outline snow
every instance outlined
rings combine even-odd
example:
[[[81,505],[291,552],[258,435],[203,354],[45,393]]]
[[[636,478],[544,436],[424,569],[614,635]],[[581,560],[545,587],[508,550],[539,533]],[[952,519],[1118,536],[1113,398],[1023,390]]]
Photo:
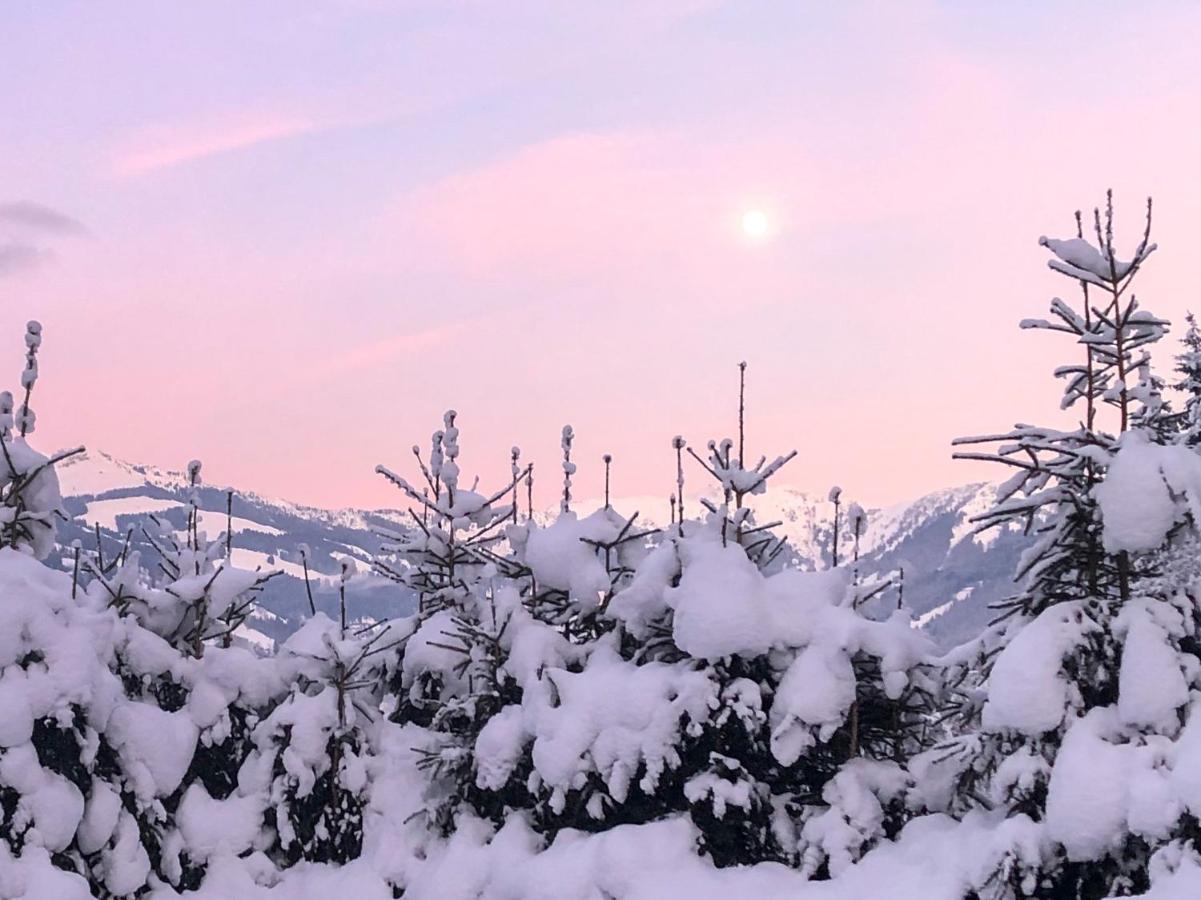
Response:
[[[1124,750],[1104,740],[1105,710],[1093,710],[1083,719],[1074,723],[1068,730],[1053,767],[1047,801],[1046,824],[1048,835],[1062,844],[1070,860],[1081,861],[1096,859],[1108,850],[1114,849],[1123,838],[1126,821],[1127,795],[1126,763]]]
[[[988,698],[983,709],[983,726],[990,731],[1009,729],[1031,735],[1038,735],[1056,728],[1063,722],[1068,702],[1068,684],[1062,672],[1064,656],[1082,640],[1087,626],[1083,611],[1077,602],[1063,602],[1050,607],[1033,620],[1008,643],[997,658],[990,677]]]
[[[213,800],[200,784],[193,784],[184,794],[180,802],[177,818],[182,835],[190,853],[198,860],[207,860],[216,855],[238,855],[251,848],[259,835],[264,804],[262,798],[256,795],[240,796],[236,794],[224,800]]]
[[[119,531],[117,517],[130,516],[143,516],[182,507],[179,501],[139,496],[90,501],[81,516],[91,526],[99,525],[110,531]]]
[[[278,528],[260,523],[240,516],[233,516],[231,523],[225,511],[209,510],[201,509],[199,513],[199,529],[206,532],[214,538],[231,527],[234,535],[249,531],[272,536],[281,536],[286,533]]]
[[[440,674],[444,679],[443,687],[450,687],[460,680],[454,671],[462,660],[462,654],[447,648],[456,646],[455,635],[459,630],[451,613],[447,611],[441,611],[426,619],[407,642],[402,669],[402,684],[406,687],[411,686],[419,675],[429,672]]]
[[[84,815],[84,798],[76,786],[61,775],[43,768],[31,743],[7,749],[0,759],[0,783],[17,791],[22,796],[22,804],[30,822],[32,834],[40,845],[53,852],[59,852],[69,845]]]
[[[477,827],[464,827],[442,846],[428,848],[407,870],[405,897],[420,900],[583,900],[604,897],[620,900],[729,900],[732,896],[783,900],[962,900],[977,868],[986,868],[997,843],[986,820],[957,823],[944,816],[919,817],[904,830],[897,843],[881,847],[841,872],[836,881],[806,881],[797,871],[776,863],[718,869],[694,852],[695,832],[689,821],[679,816],[644,825],[620,825],[597,834],[565,831],[547,848],[520,815],[512,817],[496,834]],[[166,887],[150,892],[150,900],[312,900],[341,895],[363,900],[387,900],[393,893],[371,862],[361,861],[342,868],[301,865],[277,877],[263,877],[260,859],[254,854],[243,860],[221,855],[214,860],[204,886],[195,893],[178,894]],[[1183,883],[1173,876],[1171,886]]]
[[[691,543],[682,546],[680,552],[685,572],[678,586],[665,591],[666,603],[674,609],[673,635],[676,645],[694,657],[716,659],[735,654],[753,655],[768,651],[776,636],[761,575],[738,546],[723,547],[711,541],[707,546]]]
[[[106,861],[104,876],[104,886],[113,894],[119,896],[128,895],[140,889],[146,882],[150,872],[150,861],[149,856],[140,840],[136,821],[128,812],[122,811],[116,828],[114,848]]]
[[[59,483],[54,466],[49,465],[49,459],[29,446],[22,437],[5,438],[4,468],[0,468],[0,489],[4,490],[5,505],[0,508],[0,524],[7,530],[19,525],[28,532],[28,536],[17,536],[5,542],[20,547],[38,559],[44,559],[53,550],[56,531],[56,517],[62,514],[62,501]]]
[[[258,630],[241,623],[232,633],[235,638],[246,642],[265,651],[271,651],[275,645],[275,640]]]
[[[122,808],[120,794],[103,780],[93,779],[84,814],[77,833],[77,838],[81,852],[88,854],[96,853],[106,844],[115,832]]]
[[[593,770],[603,779],[611,796],[620,803],[626,796],[632,779],[642,766],[645,771],[640,783],[644,791],[653,791],[661,775],[679,763],[674,750],[683,716],[699,721],[706,714],[715,696],[714,686],[705,674],[654,663],[636,667],[627,666],[610,650],[602,648],[594,652],[582,673],[548,669],[546,689],[534,707],[532,763],[545,784],[556,793],[551,805],[561,804],[567,792],[581,783],[580,776]]]
[[[83,878],[67,873],[52,864],[48,853],[43,847],[28,844],[19,857],[13,857],[5,842],[0,842],[0,900],[91,900],[92,894]]]
[[[822,856],[828,859],[831,874],[836,877],[847,871],[858,858],[869,837],[879,832],[885,815],[884,805],[902,795],[907,785],[907,775],[901,767],[891,762],[857,759],[847,764],[823,789],[823,798],[829,808],[807,820],[802,828],[801,841],[807,848],[821,848]]]
[[[66,496],[91,496],[120,489],[143,487],[148,481],[132,466],[101,452],[90,451],[85,454],[73,457],[57,467],[61,488]]]
[[[1116,278],[1120,279],[1130,270],[1130,264],[1111,259],[1109,255],[1099,250],[1088,241],[1080,237],[1061,240],[1041,237],[1039,243],[1053,252],[1058,259],[1050,260],[1051,267],[1069,276],[1086,280],[1093,284],[1102,285]]]
[[[955,599],[941,604],[915,618],[913,622],[913,627],[918,628],[922,628],[943,615],[956,603],[970,595],[970,590],[959,591]]]
[[[524,559],[541,585],[564,591],[573,599],[591,601],[594,605],[609,588],[609,578],[594,549],[582,539],[587,538],[595,541],[612,540],[620,527],[603,510],[579,520],[574,513],[567,513],[545,528],[531,527],[524,541]]]
[[[851,570],[846,568],[808,573],[791,569],[768,576],[762,574],[735,543],[723,548],[715,535],[707,534],[686,541],[679,547],[684,570],[678,586],[664,591],[666,602],[675,609],[674,634],[676,645],[696,658],[713,660],[733,655],[752,656],[766,653],[774,647],[802,647],[814,641],[830,641],[847,653],[866,647],[882,653],[886,670],[900,671],[922,659],[933,649],[925,637],[913,631],[904,615],[878,623],[856,614],[848,605]]]
[[[951,544],[957,544],[966,539],[970,538],[985,549],[995,542],[1002,532],[1001,528],[991,528],[983,532],[977,531],[978,523],[973,521],[973,518],[987,511],[995,504],[997,496],[995,485],[981,485],[967,501],[960,507],[952,533]]]
[[[1108,552],[1150,550],[1160,545],[1170,530],[1184,519],[1186,513],[1191,514],[1194,521],[1201,522],[1201,457],[1185,446],[1152,444],[1138,431],[1125,435],[1102,483],[1095,491],[1102,513],[1104,546]]]
[[[128,702],[117,707],[109,720],[107,734],[132,777],[136,793],[146,801],[172,794],[180,784],[191,762],[198,736],[197,727],[186,712],[168,712],[146,703]]]
[[[1138,728],[1153,728],[1166,733],[1174,733],[1178,723],[1177,712],[1189,701],[1189,685],[1178,661],[1178,654],[1168,641],[1167,631],[1155,621],[1145,605],[1134,602],[1122,612],[1121,624],[1126,627],[1119,677],[1120,687],[1117,711],[1123,723]]]
[[[5,670],[0,680],[0,748],[12,748],[30,740],[33,730],[33,711],[29,701],[27,680],[22,671],[14,666]]]
[[[524,727],[522,706],[511,705],[504,708],[489,720],[478,736],[474,748],[475,755],[478,761],[476,782],[482,789],[497,790],[502,788],[518,764],[523,749],[531,737]]]
[[[802,650],[789,668],[779,686],[771,712],[773,754],[783,765],[793,765],[804,750],[816,742],[807,730],[792,728],[794,722],[817,726],[824,739],[828,739],[835,728],[842,724],[855,697],[855,676],[849,659],[844,652],[819,645],[812,645]]]
[[[277,570],[300,580],[304,579],[304,566],[283,559],[275,555],[236,546],[232,550],[231,563],[240,569],[270,571]],[[333,585],[338,582],[339,576],[319,573],[310,565],[309,570],[309,580],[315,583]]]

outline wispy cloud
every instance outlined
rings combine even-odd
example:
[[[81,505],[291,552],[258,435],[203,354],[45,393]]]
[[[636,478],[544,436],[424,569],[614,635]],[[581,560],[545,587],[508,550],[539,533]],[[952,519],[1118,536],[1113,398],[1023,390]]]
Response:
[[[16,226],[25,230],[67,235],[84,233],[88,230],[76,219],[59,211],[37,203],[22,201],[0,203],[0,225]]]
[[[128,147],[118,152],[114,161],[114,169],[118,174],[127,176],[180,165],[217,155],[247,148],[264,143],[298,136],[337,126],[332,122],[321,122],[307,116],[269,115],[261,118],[162,126],[145,130],[133,139]]]
[[[55,240],[86,234],[86,227],[73,217],[47,206],[27,201],[0,202],[0,277],[18,274],[38,268],[54,259],[56,255],[51,245]]]
[[[11,275],[36,268],[54,256],[50,250],[32,244],[17,242],[0,242],[0,277]]]
[[[479,324],[479,319],[467,321],[410,332],[390,335],[380,339],[353,347],[319,361],[307,370],[309,377],[323,378],[377,367],[411,354],[444,345],[468,327]]]

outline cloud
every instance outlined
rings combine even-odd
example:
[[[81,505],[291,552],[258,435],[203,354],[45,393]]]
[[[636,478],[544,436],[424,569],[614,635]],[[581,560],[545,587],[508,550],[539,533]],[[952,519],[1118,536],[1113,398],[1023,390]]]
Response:
[[[54,259],[56,255],[52,245],[57,240],[87,234],[87,230],[83,224],[67,214],[43,205],[26,201],[0,202],[0,278],[38,268]]]
[[[63,235],[82,234],[88,230],[77,220],[59,211],[37,203],[21,201],[0,203],[0,225],[14,226],[24,230]]]
[[[415,332],[395,334],[357,346],[319,361],[307,370],[307,376],[321,378],[343,375],[351,372],[377,367],[409,354],[416,353],[444,344],[457,334],[479,320],[435,327]]]
[[[133,175],[179,165],[217,155],[251,147],[262,143],[294,137],[320,130],[329,126],[307,117],[270,115],[260,118],[245,118],[235,121],[222,121],[160,126],[145,130],[134,138],[130,147],[118,153],[113,166],[119,175]]]
[[[0,278],[36,268],[54,256],[51,250],[30,244],[12,241],[14,242],[0,242]]]
[[[394,104],[382,108],[328,110],[314,114],[270,111],[232,110],[178,122],[156,123],[134,132],[113,152],[112,169],[120,176],[131,176],[182,165],[220,155],[247,149],[258,145],[347,128],[354,128],[389,120],[405,113],[425,108],[429,105],[424,103],[400,109]]]

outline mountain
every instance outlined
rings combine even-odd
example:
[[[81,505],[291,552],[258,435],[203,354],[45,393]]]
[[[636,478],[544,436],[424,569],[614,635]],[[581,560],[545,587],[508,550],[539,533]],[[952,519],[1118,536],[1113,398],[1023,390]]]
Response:
[[[310,548],[310,579],[316,606],[336,616],[341,559],[351,558],[359,571],[347,586],[347,608],[354,619],[377,619],[410,613],[416,604],[412,593],[369,572],[370,559],[380,544],[375,528],[401,529],[406,515],[399,510],[318,509],[235,489],[232,495],[232,521],[227,519],[228,488],[202,483],[199,492],[201,506],[200,529],[214,540],[232,524],[232,561],[241,568],[281,569],[282,574],[266,584],[256,611],[240,636],[268,647],[296,629],[309,610],[300,551],[301,544]],[[186,502],[190,490],[185,473],[128,463],[101,452],[89,451],[56,466],[68,519],[60,528],[60,540],[66,555],[58,564],[69,570],[71,541],[78,539],[86,551],[95,553],[98,537],[106,561],[119,553],[127,534],[148,561],[156,556],[139,529],[149,513],[161,516],[183,531],[186,521]]]
[[[860,541],[860,567],[866,577],[904,571],[904,604],[912,610],[921,626],[946,648],[976,635],[993,616],[988,605],[1014,592],[1013,578],[1020,556],[1031,540],[1014,530],[993,530],[977,535],[972,518],[989,509],[996,499],[996,484],[976,483],[929,493],[911,502],[883,508],[866,509],[868,526]],[[761,504],[756,510],[758,521],[783,521],[778,531],[787,536],[804,564],[813,567],[829,564],[832,535],[832,503],[793,490],[780,489],[755,499]],[[852,554],[853,540],[848,540],[844,524],[839,542],[842,561]],[[888,589],[874,604],[886,609],[896,602],[896,589]]]
[[[1013,574],[1029,539],[1017,532],[992,530],[976,535],[972,518],[990,508],[996,498],[995,484],[975,483],[930,493],[913,501],[889,507],[866,509],[868,525],[860,540],[860,568],[864,578],[892,576],[893,583],[866,610],[872,615],[885,615],[897,602],[896,572],[904,569],[904,604],[913,611],[918,622],[941,646],[950,647],[977,634],[993,616],[988,604],[1008,596],[1014,589]],[[747,499],[758,525],[780,522],[775,532],[787,537],[800,565],[807,569],[823,568],[831,563],[833,505],[825,498],[787,487],[777,487]],[[640,520],[659,526],[671,520],[668,504],[662,498],[642,497],[614,501],[614,507],[625,514],[640,511]],[[839,537],[840,563],[850,562],[854,545],[844,523]],[[693,516],[699,509],[699,498],[687,499],[686,516]],[[843,514],[850,497],[844,492]]]
[[[1027,540],[1017,533],[973,535],[970,518],[988,508],[996,494],[994,485],[973,484],[931,493],[912,502],[868,510],[868,527],[860,542],[860,566],[865,578],[904,570],[904,602],[937,642],[947,647],[977,633],[989,617],[988,604],[1012,591],[1012,574]],[[310,547],[310,573],[316,605],[330,613],[337,609],[337,578],[342,558],[354,559],[359,572],[348,585],[348,609],[355,619],[377,619],[406,614],[414,608],[416,598],[404,589],[369,572],[369,561],[380,543],[375,529],[405,529],[406,515],[402,510],[319,509],[236,489],[232,496],[232,544],[235,565],[279,569],[283,574],[269,582],[243,637],[267,645],[292,633],[309,610],[299,553],[302,543]],[[128,463],[102,452],[90,451],[57,466],[68,519],[59,532],[65,549],[77,538],[88,552],[95,552],[98,528],[105,559],[118,554],[127,534],[148,560],[154,555],[138,528],[150,512],[164,517],[182,530],[186,519],[187,480],[184,473]],[[791,488],[777,488],[751,500],[759,524],[778,521],[803,568],[829,565],[833,508],[827,500]],[[199,492],[202,506],[201,527],[212,539],[227,529],[227,487],[203,484]],[[617,499],[613,506],[625,513],[641,512],[640,521],[660,525],[670,520],[666,503],[660,498]],[[883,615],[897,602],[896,584],[879,595],[869,613]],[[850,558],[853,546],[844,531],[839,540],[841,560]],[[700,501],[689,498],[687,515],[696,514]],[[58,563],[70,568],[70,551]]]

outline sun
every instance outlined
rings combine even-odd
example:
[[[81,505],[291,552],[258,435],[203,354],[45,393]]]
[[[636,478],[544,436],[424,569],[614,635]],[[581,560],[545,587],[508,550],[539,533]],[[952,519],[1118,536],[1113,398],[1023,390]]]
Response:
[[[770,223],[766,214],[761,209],[750,209],[743,213],[741,220],[741,228],[745,236],[754,240],[760,240],[766,237],[770,230]]]

